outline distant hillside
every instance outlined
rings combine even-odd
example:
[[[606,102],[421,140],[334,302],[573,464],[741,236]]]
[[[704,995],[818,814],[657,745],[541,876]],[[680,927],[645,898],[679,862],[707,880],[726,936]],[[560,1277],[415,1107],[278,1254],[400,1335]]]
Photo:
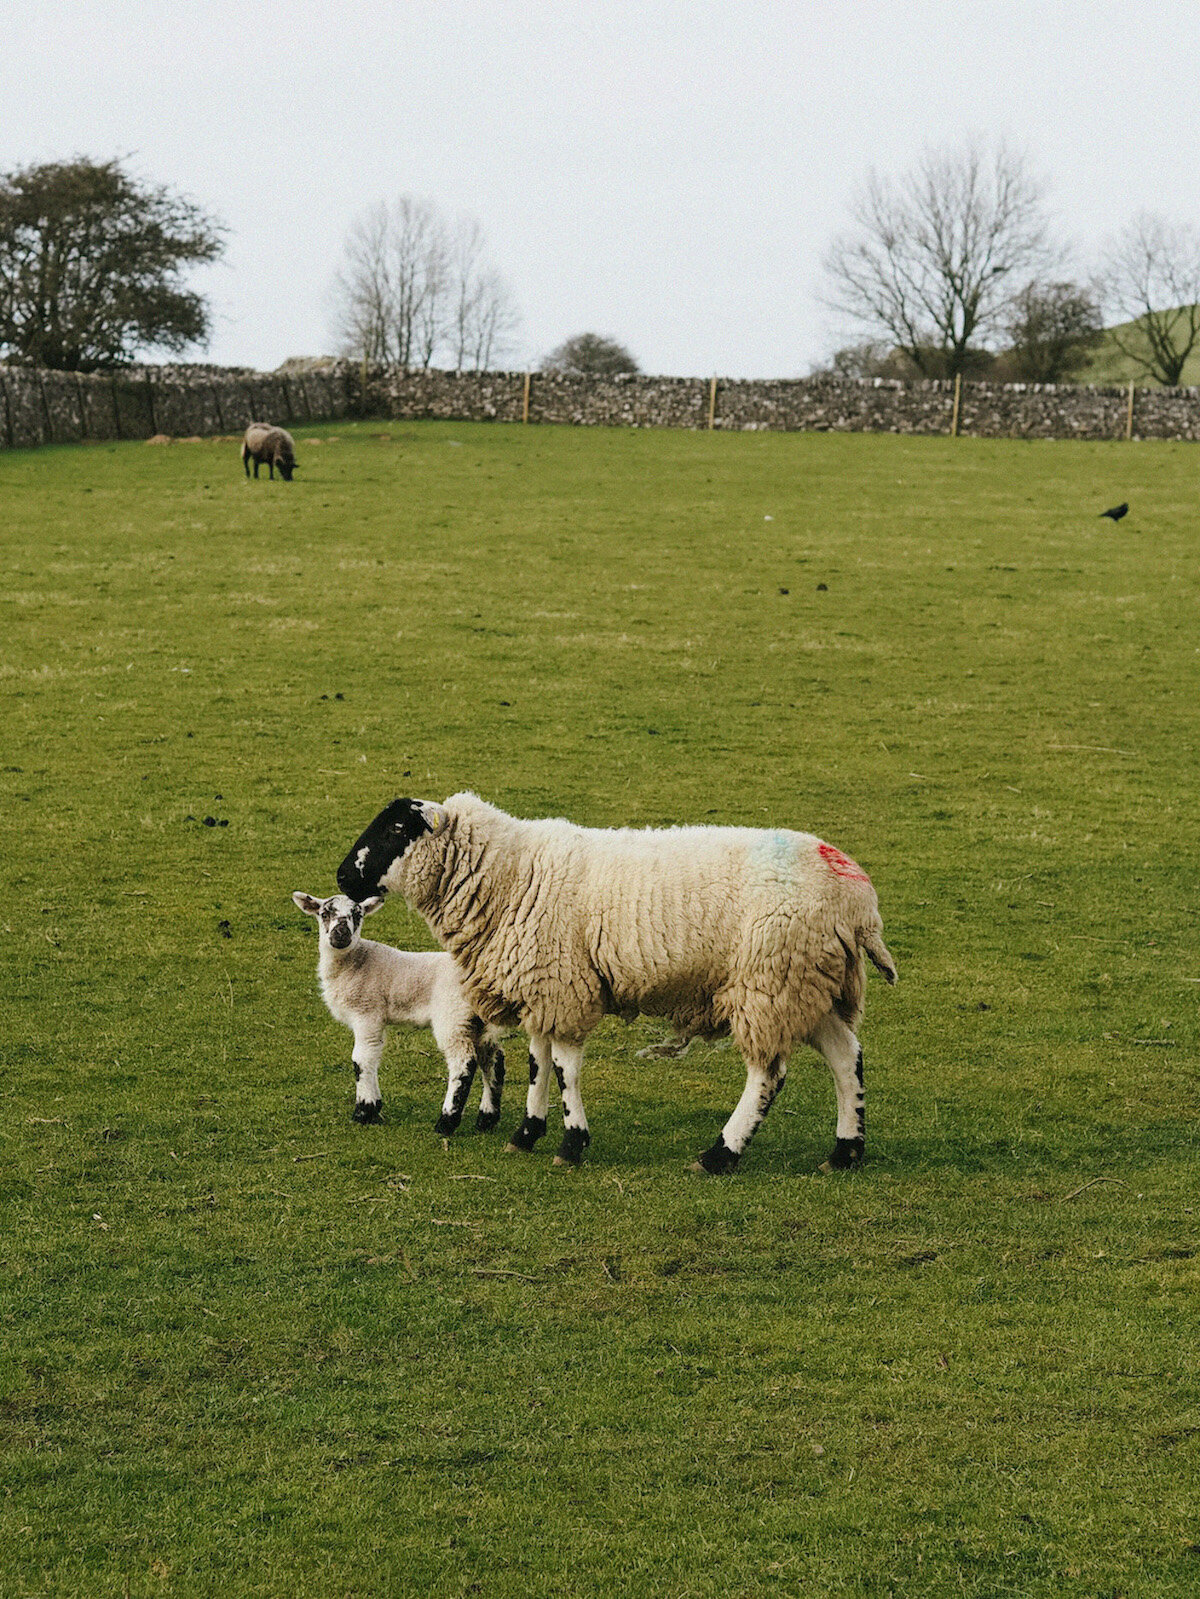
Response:
[[[1071,381],[1097,385],[1126,384],[1132,379],[1140,386],[1158,386],[1119,351],[1112,339],[1113,332],[1123,332],[1133,325],[1125,324],[1106,331],[1104,341],[1093,353],[1090,365]],[[1181,378],[1181,385],[1200,385],[1200,349],[1192,351]]]

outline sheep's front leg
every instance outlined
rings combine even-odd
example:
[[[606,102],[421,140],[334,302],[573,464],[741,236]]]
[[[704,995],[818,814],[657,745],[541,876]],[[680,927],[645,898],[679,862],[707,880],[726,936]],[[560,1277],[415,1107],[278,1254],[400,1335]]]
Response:
[[[590,1142],[590,1134],[580,1091],[580,1080],[584,1057],[584,1046],[553,1040],[552,1045],[552,1057],[561,1097],[564,1125],[563,1139],[553,1162],[557,1165],[579,1166],[585,1149]]]
[[[821,1022],[810,1040],[811,1045],[823,1056],[834,1079],[837,1098],[836,1145],[821,1169],[826,1170],[849,1169],[862,1163],[865,1145],[865,1100],[862,1050],[856,1035],[847,1024],[831,1012]]]
[[[352,1056],[356,1081],[356,1101],[352,1116],[353,1121],[365,1124],[379,1122],[382,1105],[378,1081],[378,1070],[386,1037],[382,1027],[372,1025],[368,1027],[355,1028],[355,1041]]]
[[[486,1037],[479,1047],[479,1062],[483,1085],[480,1106],[476,1116],[475,1129],[480,1132],[492,1132],[498,1124],[500,1114],[502,1090],[505,1078],[505,1058],[503,1050]]]
[[[532,1035],[530,1039],[529,1060],[529,1085],[524,1119],[506,1147],[506,1152],[523,1152],[531,1150],[547,1130],[547,1113],[552,1060],[550,1040],[546,1036]]]
[[[732,1171],[764,1119],[786,1078],[787,1060],[781,1054],[768,1063],[747,1060],[747,1080],[742,1096],[715,1143],[700,1155],[693,1169],[715,1175]]]

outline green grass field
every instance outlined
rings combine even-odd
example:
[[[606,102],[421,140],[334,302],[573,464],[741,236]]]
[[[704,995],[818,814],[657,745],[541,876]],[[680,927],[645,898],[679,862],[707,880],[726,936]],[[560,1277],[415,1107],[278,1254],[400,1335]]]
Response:
[[[1,456],[3,778],[0,1594],[17,1596],[570,1596],[949,1595],[1156,1599],[1200,1590],[1200,1225],[1197,1221],[1197,745],[1200,732],[1200,452],[1185,446],[345,423],[299,432],[297,482],[244,482],[234,444],[106,445]],[[901,986],[870,980],[866,1021],[868,1163],[854,1175],[819,1175],[834,1134],[832,1082],[805,1056],[734,1178],[703,1180],[686,1170],[732,1109],[743,1075],[731,1049],[698,1045],[679,1063],[637,1060],[662,1025],[606,1023],[592,1038],[584,1087],[594,1140],[580,1172],[553,1170],[554,1132],[531,1157],[501,1153],[524,1098],[519,1040],[499,1136],[434,1136],[443,1071],[428,1034],[394,1035],[383,1060],[384,1123],[353,1126],[350,1039],[319,1003],[313,925],[290,904],[293,888],[326,894],[349,842],[392,795],[440,798],[464,786],[524,815],[564,814],[587,824],[705,822],[795,826],[833,839],[873,873]],[[425,926],[390,901],[371,935],[428,948]],[[1125,498],[1133,510],[1116,528],[1096,512]]]

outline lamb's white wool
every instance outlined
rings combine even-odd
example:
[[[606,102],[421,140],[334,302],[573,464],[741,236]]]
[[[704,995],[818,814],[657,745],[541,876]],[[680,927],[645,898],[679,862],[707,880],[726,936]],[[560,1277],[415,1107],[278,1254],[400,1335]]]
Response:
[[[526,1118],[513,1143],[528,1149],[544,1131],[549,1064],[561,1075],[566,1132],[559,1158],[577,1163],[589,1138],[579,1087],[583,1042],[605,1013],[669,1017],[682,1039],[731,1033],[747,1064],[746,1089],[716,1143],[700,1157],[704,1170],[723,1171],[736,1164],[782,1085],[793,1045],[807,1042],[824,1056],[834,1078],[839,1105],[833,1166],[855,1165],[864,1152],[862,1058],[855,1030],[862,1014],[865,952],[890,983],[896,979],[870,879],[849,857],[812,835],[785,830],[705,827],[596,831],[558,819],[525,822],[463,792],[443,803],[397,799],[364,832],[338,871],[339,885],[354,896],[399,890],[458,961],[468,1000],[487,1023],[521,1025],[531,1036],[531,1076]]]
[[[484,1084],[476,1128],[488,1132],[498,1124],[505,1055],[464,996],[460,975],[450,954],[403,951],[360,937],[362,920],[382,907],[383,896],[374,896],[359,903],[341,894],[322,900],[298,891],[291,896],[300,909],[317,920],[320,934],[318,969],[322,996],[332,1015],[354,1031],[353,1061],[356,1079],[355,1121],[378,1121],[382,1105],[377,1077],[388,1025],[430,1026],[448,1067],[448,1087],[436,1130],[447,1135],[458,1128],[476,1068],[480,1070]]]

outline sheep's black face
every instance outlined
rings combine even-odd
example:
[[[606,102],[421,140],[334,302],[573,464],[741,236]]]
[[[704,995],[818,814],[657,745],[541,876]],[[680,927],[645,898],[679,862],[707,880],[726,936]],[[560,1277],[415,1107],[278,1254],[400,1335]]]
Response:
[[[290,482],[296,469],[295,461],[279,460],[276,464],[284,480]]]
[[[386,891],[385,878],[391,867],[418,838],[434,830],[421,802],[410,798],[398,798],[383,810],[359,837],[337,870],[336,879],[340,889],[357,902]]]

